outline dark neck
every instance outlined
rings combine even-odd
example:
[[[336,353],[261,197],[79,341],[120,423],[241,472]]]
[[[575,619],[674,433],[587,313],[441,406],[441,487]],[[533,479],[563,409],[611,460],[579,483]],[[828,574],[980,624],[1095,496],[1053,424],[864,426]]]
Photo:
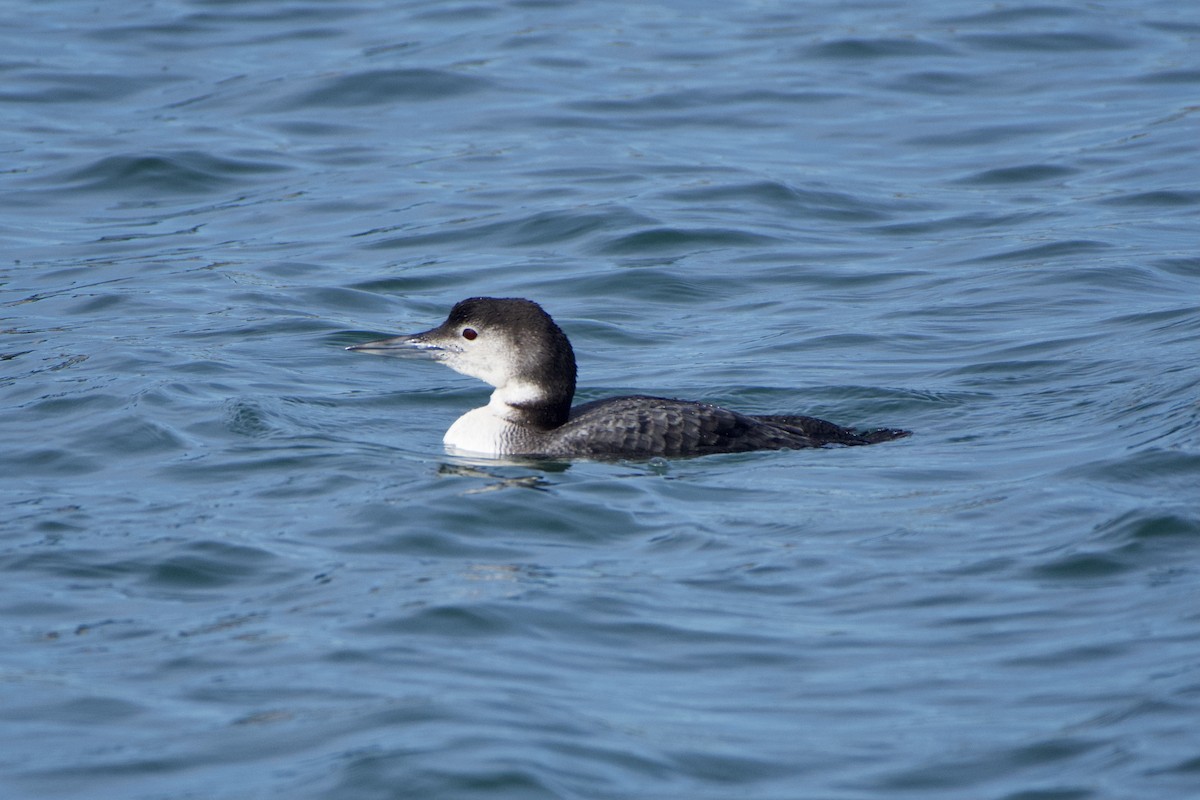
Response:
[[[512,400],[502,396],[511,410],[507,416],[513,423],[545,432],[567,423],[576,385],[576,362],[571,344],[561,329],[539,308],[534,306],[538,312],[531,317],[524,319],[524,327],[518,327],[514,341],[519,342],[520,361],[515,366],[512,383],[523,391],[506,392]]]
[[[543,431],[553,430],[568,421],[571,403],[571,394],[557,399],[541,401],[535,401],[513,404],[509,406],[513,411],[513,423]]]
[[[512,421],[538,430],[547,431],[561,426],[568,420],[576,384],[576,364],[572,348],[565,334],[550,322],[552,329],[549,336],[556,344],[551,354],[544,351],[535,354],[536,370],[526,374],[522,383],[538,387],[536,399],[523,399],[510,405],[518,417]]]

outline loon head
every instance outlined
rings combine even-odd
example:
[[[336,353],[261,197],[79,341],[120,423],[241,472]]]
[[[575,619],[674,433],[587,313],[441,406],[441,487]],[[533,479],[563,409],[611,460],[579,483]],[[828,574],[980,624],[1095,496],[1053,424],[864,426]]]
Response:
[[[496,388],[495,397],[509,406],[526,412],[531,423],[539,427],[555,427],[566,421],[575,389],[576,365],[573,350],[565,334],[536,302],[520,298],[475,297],[457,302],[444,323],[428,331],[350,346],[347,350],[384,355],[403,355],[414,352],[424,353],[458,372],[481,380]]]

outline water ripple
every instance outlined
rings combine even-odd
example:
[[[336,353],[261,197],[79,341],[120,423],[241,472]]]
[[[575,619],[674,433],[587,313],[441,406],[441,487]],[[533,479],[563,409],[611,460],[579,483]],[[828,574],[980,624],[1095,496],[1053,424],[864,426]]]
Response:
[[[372,70],[326,79],[322,85],[283,103],[281,109],[326,108],[342,108],[410,101],[435,101],[449,99],[480,92],[492,85],[490,81],[470,74],[427,68]]]
[[[1200,440],[1195,40],[1200,28],[1190,4],[1158,0],[1115,4],[629,3],[514,2],[97,4],[63,0],[46,13],[7,14],[0,94],[6,125],[0,280],[0,570],[0,679],[14,700],[0,724],[0,766],[9,795],[27,797],[689,797],[1188,797],[1195,793],[1196,682]],[[472,460],[444,455],[441,435],[463,410],[486,404],[490,387],[432,363],[355,357],[347,343],[436,324],[455,300],[474,294],[531,296],[571,335],[580,363],[580,400],[630,392],[671,393],[760,413],[809,412],[848,424],[904,425],[914,437],[884,446],[613,463]]]
[[[285,171],[285,166],[258,160],[252,161],[223,158],[196,150],[148,155],[112,155],[103,157],[88,165],[59,174],[58,180],[78,191],[172,194],[212,193],[226,186],[240,182],[248,176]]]
[[[982,49],[1010,52],[1049,52],[1054,53],[1100,51],[1116,51],[1133,49],[1137,44],[1129,39],[1109,34],[1073,32],[966,34],[959,39]]]

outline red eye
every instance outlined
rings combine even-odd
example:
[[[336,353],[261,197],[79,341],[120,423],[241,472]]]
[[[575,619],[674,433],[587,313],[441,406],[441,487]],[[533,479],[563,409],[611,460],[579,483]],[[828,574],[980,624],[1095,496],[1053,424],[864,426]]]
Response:
[[[470,328],[465,328],[462,333],[463,338],[467,339],[468,341],[472,341],[476,339],[478,335],[474,329]]]

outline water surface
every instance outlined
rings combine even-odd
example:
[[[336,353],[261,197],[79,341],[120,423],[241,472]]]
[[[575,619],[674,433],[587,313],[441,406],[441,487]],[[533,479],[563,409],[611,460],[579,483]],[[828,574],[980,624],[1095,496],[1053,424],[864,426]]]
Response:
[[[0,785],[6,798],[432,798],[1182,798],[1200,786],[1200,511],[1200,282],[1196,51],[1200,14],[1188,4],[794,3],[166,2],[109,8],[71,1],[4,19],[1,103],[7,133],[1,201],[0,632]],[[719,402],[753,413],[807,412],[846,424],[908,427],[913,438],[874,447],[613,463],[499,464],[446,457],[440,435],[487,387],[434,365],[355,356],[346,344],[437,324],[456,299],[481,294],[533,297],[572,337],[581,365],[580,400],[644,391]]]

